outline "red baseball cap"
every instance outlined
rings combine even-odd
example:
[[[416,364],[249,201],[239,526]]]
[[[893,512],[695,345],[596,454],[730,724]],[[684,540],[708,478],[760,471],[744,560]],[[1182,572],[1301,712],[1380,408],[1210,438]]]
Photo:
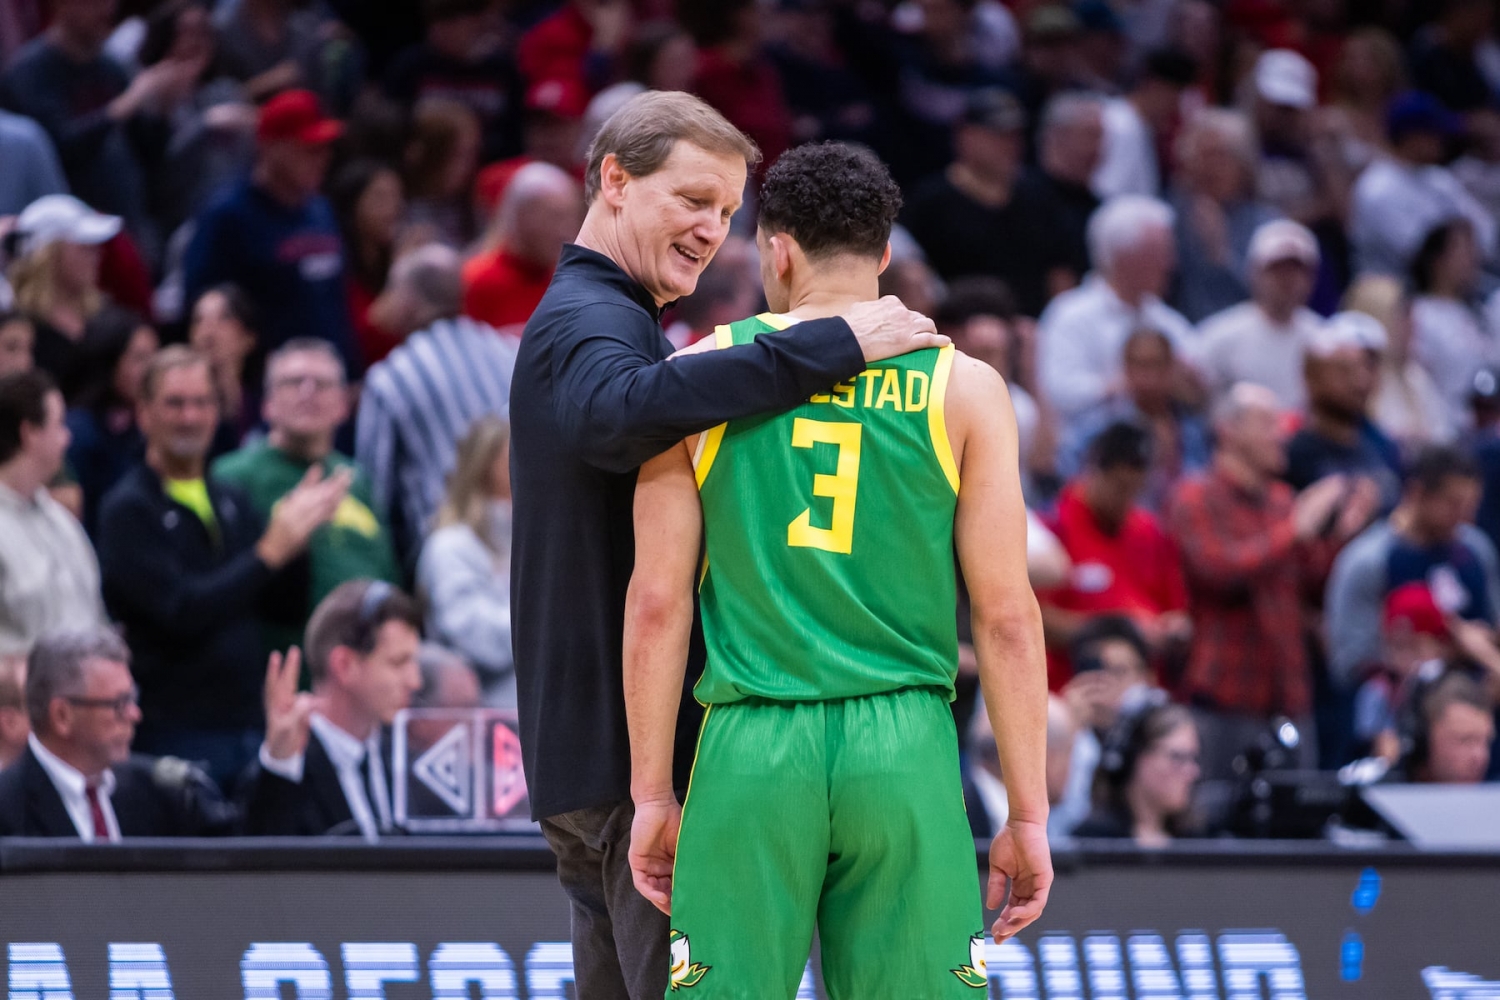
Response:
[[[589,93],[578,81],[567,78],[555,78],[538,81],[527,89],[524,99],[525,110],[532,112],[543,112],[559,118],[571,120],[581,119],[586,112],[590,99]]]
[[[1389,628],[1398,623],[1405,623],[1412,633],[1447,638],[1449,633],[1443,612],[1438,606],[1430,588],[1424,583],[1414,582],[1399,586],[1387,596],[1384,608],[1384,626]]]
[[[256,137],[261,141],[289,140],[309,144],[325,144],[333,141],[343,134],[344,128],[340,121],[326,116],[316,95],[307,90],[297,89],[282,92],[273,97],[261,108]]]

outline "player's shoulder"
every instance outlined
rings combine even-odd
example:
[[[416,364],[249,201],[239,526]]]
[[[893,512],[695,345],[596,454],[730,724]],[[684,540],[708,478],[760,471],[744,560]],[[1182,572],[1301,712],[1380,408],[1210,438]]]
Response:
[[[992,365],[954,349],[954,358],[952,364],[948,394],[950,399],[994,400],[1001,399],[1009,400],[1009,388],[1006,380]]]

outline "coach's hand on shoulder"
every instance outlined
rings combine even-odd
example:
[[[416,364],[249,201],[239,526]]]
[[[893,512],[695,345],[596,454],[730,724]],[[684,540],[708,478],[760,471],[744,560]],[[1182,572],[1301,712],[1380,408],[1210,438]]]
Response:
[[[907,309],[897,297],[888,295],[875,301],[856,303],[844,316],[859,342],[866,362],[873,362],[927,348],[947,346],[950,338],[936,334],[933,320],[921,314]]]
[[[1053,879],[1053,872],[1045,823],[1012,819],[993,840],[990,850],[990,869],[986,898],[986,908],[995,909],[1005,900],[1005,906],[992,928],[993,939],[999,943],[1013,936],[1038,918],[1046,905]],[[1006,880],[1010,883],[1009,898],[1006,902]]]
[[[671,914],[672,878],[682,809],[674,795],[668,792],[666,796],[636,802],[628,855],[635,886],[644,897],[664,913]]]

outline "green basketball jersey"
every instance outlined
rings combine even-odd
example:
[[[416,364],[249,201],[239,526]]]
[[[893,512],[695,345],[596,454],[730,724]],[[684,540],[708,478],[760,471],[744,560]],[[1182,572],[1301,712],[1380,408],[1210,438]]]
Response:
[[[917,686],[953,687],[957,656],[953,530],[958,477],[944,422],[943,400],[955,352],[950,348],[925,350],[879,363],[787,413],[731,421],[701,435],[694,458],[704,517],[706,556],[699,590],[708,659],[694,694],[703,704],[728,703],[751,697],[796,701],[855,697]],[[765,314],[717,329],[718,347],[747,343],[760,334],[790,326],[786,318]]]

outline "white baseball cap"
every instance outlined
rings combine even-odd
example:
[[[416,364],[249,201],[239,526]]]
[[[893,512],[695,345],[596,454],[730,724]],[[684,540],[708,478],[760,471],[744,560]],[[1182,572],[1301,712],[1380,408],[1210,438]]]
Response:
[[[22,211],[16,220],[15,229],[23,238],[22,252],[29,254],[57,241],[89,245],[104,243],[118,234],[122,226],[122,218],[96,212],[82,201],[70,195],[55,194],[42,197],[33,202]]]
[[[1303,109],[1314,107],[1317,103],[1318,74],[1315,68],[1305,57],[1290,49],[1274,49],[1263,52],[1258,59],[1253,73],[1257,93],[1265,100],[1273,104]]]
[[[1307,227],[1289,219],[1277,219],[1262,224],[1254,231],[1247,252],[1247,263],[1250,270],[1255,271],[1270,264],[1285,260],[1296,260],[1313,269],[1318,268],[1320,261],[1320,253],[1317,239]]]
[[[1308,338],[1306,349],[1312,355],[1319,358],[1328,358],[1342,350],[1352,348],[1369,351],[1383,352],[1387,349],[1388,341],[1386,330],[1379,320],[1365,313],[1356,311],[1344,311],[1331,316]]]

